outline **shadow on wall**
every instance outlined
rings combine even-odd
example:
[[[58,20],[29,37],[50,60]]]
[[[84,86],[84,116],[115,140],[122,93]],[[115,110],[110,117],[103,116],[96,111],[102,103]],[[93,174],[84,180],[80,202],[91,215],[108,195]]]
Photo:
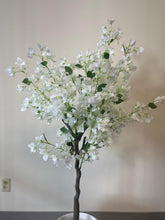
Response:
[[[161,63],[158,58],[152,55],[147,54],[143,60],[143,54],[140,58],[139,56],[140,65],[138,63],[138,67],[139,66],[143,67],[138,69],[140,70],[134,73],[136,74],[132,77],[131,84],[132,89],[131,92],[131,100],[133,99],[142,102],[147,103],[157,96],[165,96],[165,84],[164,86],[165,78],[165,67],[164,63]],[[154,119],[149,125],[145,124],[144,135],[147,138],[154,144],[155,142],[155,145],[161,145],[164,141],[165,132],[164,128],[165,122],[164,112],[165,108],[165,103],[159,107],[154,111],[153,112]]]
[[[165,67],[164,63],[161,63],[158,58],[149,54],[145,55],[145,53],[138,57],[137,58],[137,69],[133,74],[131,80],[131,91],[132,97],[136,100],[137,98],[142,100],[143,101],[147,100],[148,99],[152,99],[154,96],[165,95],[165,88],[164,84],[165,78]]]
[[[117,192],[105,200],[103,204],[100,208],[100,210],[125,211],[131,210],[138,211],[143,211],[163,209],[163,204],[160,208],[156,203],[157,200],[161,205],[161,201],[165,195],[162,193],[162,182],[165,182],[163,173],[165,149],[164,145],[165,141],[165,114],[164,116],[165,108],[165,103],[153,112],[154,120],[149,124],[140,124],[136,123],[130,124],[123,131],[121,137],[114,141],[119,145],[115,150],[116,152],[116,157],[119,157],[119,162],[122,167],[122,173],[120,173],[120,182],[116,183],[119,194],[119,197]],[[165,80],[165,70],[159,62],[158,58],[150,55],[149,54],[144,60],[141,56],[140,61],[142,68],[134,73],[134,75],[131,80],[131,106],[135,105],[135,100],[146,104],[155,97],[165,95],[165,88],[164,84]],[[150,196],[155,201],[150,201]],[[128,187],[123,189],[123,185]],[[124,194],[120,193],[125,190]],[[131,178],[126,180],[126,177]],[[122,179],[124,183],[121,183]]]
[[[115,138],[114,142],[111,149],[105,149],[100,157],[100,162],[96,161],[96,164],[91,173],[93,179],[90,184],[96,186],[94,190],[98,190],[97,195],[102,197],[102,201],[98,205],[98,210],[109,211],[135,211],[164,210],[163,202],[165,197],[163,183],[165,183],[164,169],[164,161],[165,149],[164,145],[165,141],[165,131],[164,127],[165,123],[165,119],[164,114],[165,104],[163,104],[153,112],[154,120],[149,124],[133,123],[124,128],[120,137]],[[132,78],[131,87],[132,85],[130,106],[134,106],[135,102],[139,101],[146,104],[154,98],[158,96],[165,95],[165,88],[164,84],[165,80],[165,71],[159,64],[159,60],[152,56],[148,56],[145,60],[141,61],[140,60],[142,68],[134,73],[135,74]]]

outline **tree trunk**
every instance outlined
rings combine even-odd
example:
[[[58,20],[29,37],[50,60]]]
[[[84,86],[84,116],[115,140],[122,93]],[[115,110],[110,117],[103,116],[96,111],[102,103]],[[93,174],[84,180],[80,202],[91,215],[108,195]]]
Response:
[[[80,189],[80,183],[81,173],[80,162],[76,157],[75,162],[76,178],[75,187],[76,193],[74,197],[74,211],[73,220],[79,220],[79,215],[80,209],[79,205]],[[78,142],[75,143],[76,155],[78,152]]]

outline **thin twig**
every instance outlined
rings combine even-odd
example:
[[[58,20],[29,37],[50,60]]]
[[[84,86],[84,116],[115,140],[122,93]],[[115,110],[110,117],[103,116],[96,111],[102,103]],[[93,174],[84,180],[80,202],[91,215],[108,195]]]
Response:
[[[35,85],[32,81],[32,84],[36,89],[46,100],[50,102],[50,100],[45,94],[45,93],[40,90],[37,85]]]
[[[81,158],[80,170],[81,170],[84,160],[86,153],[84,153],[82,159]]]
[[[51,77],[54,81],[55,83],[56,80],[52,74],[52,73],[49,67],[46,65],[47,70],[48,70]]]
[[[84,153],[82,159],[81,160],[80,168],[81,170],[82,166],[84,159],[86,153]],[[83,139],[82,147],[81,149],[82,151],[84,144],[85,146],[86,139],[86,135]]]

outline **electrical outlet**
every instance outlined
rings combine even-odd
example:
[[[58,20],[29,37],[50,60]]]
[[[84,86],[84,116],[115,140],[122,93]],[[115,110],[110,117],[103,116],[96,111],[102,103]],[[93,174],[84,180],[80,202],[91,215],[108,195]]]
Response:
[[[3,178],[1,181],[2,186],[1,191],[4,192],[10,192],[11,190],[11,179],[9,178]]]

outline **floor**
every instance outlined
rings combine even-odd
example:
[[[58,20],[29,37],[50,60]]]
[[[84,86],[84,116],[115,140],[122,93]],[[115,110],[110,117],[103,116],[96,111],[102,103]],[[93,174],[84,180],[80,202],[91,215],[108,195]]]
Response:
[[[99,220],[165,220],[165,212],[155,213],[156,212],[150,213],[131,213],[113,212],[90,212],[90,214],[91,214]],[[0,220],[56,220],[61,216],[67,213],[65,212],[1,212],[0,210]]]

